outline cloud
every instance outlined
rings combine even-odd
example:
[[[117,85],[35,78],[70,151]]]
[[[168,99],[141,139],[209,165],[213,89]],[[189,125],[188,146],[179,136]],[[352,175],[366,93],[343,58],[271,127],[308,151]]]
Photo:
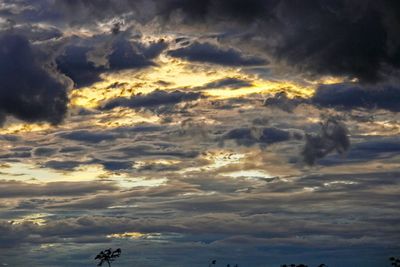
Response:
[[[202,96],[201,93],[193,92],[185,92],[177,90],[171,92],[160,90],[156,90],[148,94],[138,94],[133,96],[129,98],[117,98],[110,101],[104,104],[103,109],[112,109],[116,107],[128,107],[133,109],[148,108],[156,108],[161,106],[170,105],[174,105],[183,102],[193,101],[198,99]]]
[[[302,137],[288,131],[272,127],[255,127],[253,128],[239,128],[233,129],[224,134],[221,139],[222,143],[227,140],[235,140],[236,144],[247,146],[251,146],[255,144],[271,144],[279,142],[287,141],[294,137],[296,138],[300,138]]]
[[[242,37],[242,43],[253,43],[273,58],[275,62],[283,62],[290,68],[297,70],[306,75],[334,75],[355,78],[367,82],[374,82],[390,75],[393,69],[399,70],[400,58],[399,54],[400,40],[397,33],[400,27],[399,5],[393,1],[350,1],[341,0],[329,3],[322,0],[311,1],[304,4],[300,1],[289,1],[285,0],[271,1],[254,0],[250,1],[237,0],[233,1],[219,0],[210,0],[201,2],[172,0],[160,4],[160,13],[172,23],[172,14],[177,13],[182,14],[182,22],[188,25],[206,25],[208,30],[221,31],[229,29],[245,29],[249,30]],[[185,54],[185,48],[178,51],[189,60],[190,55]],[[193,59],[202,53],[193,50]]]
[[[227,77],[229,78],[225,78],[210,82],[202,86],[194,88],[200,90],[228,88],[231,89],[238,89],[244,87],[248,87],[252,86],[252,83],[246,80],[241,79],[232,77]]]
[[[321,132],[317,135],[306,135],[306,143],[303,149],[302,154],[304,162],[310,165],[312,165],[319,159],[324,157],[330,153],[336,151],[341,154],[347,151],[350,147],[350,142],[346,126],[335,118],[329,118],[321,124]]]
[[[51,182],[43,184],[30,183],[14,181],[5,181],[3,180],[0,187],[1,187],[0,198],[30,197],[35,196],[69,196],[90,194],[95,193],[99,191],[110,191],[118,189],[118,187],[112,183],[94,182]]]
[[[228,22],[237,21],[243,23],[250,23],[257,19],[270,15],[272,9],[277,1],[250,0],[246,1],[240,0],[208,0],[199,2],[195,0],[169,0],[165,1],[160,1],[157,3],[160,11],[160,15],[169,19],[174,12],[181,11],[182,15],[184,16],[183,21],[188,24],[199,23],[208,23],[211,25],[220,21],[230,21]]]
[[[59,133],[58,136],[62,137],[62,138],[71,140],[84,142],[91,143],[96,144],[94,143],[99,143],[103,141],[112,141],[119,137],[119,135],[115,133],[104,131],[106,132],[93,132],[86,130],[76,130],[78,131],[73,131],[69,132]]]
[[[42,21],[63,22],[90,28],[98,22],[111,21],[117,18],[122,18],[145,24],[158,18],[160,23],[159,28],[168,30],[172,28],[180,30],[188,26],[201,35],[208,36],[217,36],[230,44],[229,36],[249,47],[256,47],[258,51],[262,51],[276,63],[285,63],[287,67],[297,70],[305,75],[334,75],[355,78],[367,82],[374,82],[387,76],[395,76],[394,70],[398,70],[400,66],[400,56],[399,52],[400,40],[397,33],[399,29],[399,5],[394,1],[351,1],[339,0],[331,3],[321,0],[311,1],[304,5],[297,1],[278,0],[274,1],[252,0],[208,0],[199,2],[194,0],[138,1],[103,1],[95,4],[90,1],[75,0],[73,1],[57,2],[40,1],[34,4],[22,1],[15,5],[20,12],[8,11],[8,15],[14,13],[20,19],[28,21]],[[203,47],[211,45],[197,43],[170,52],[178,57],[190,60],[227,65],[266,65],[258,58],[246,60],[235,50],[225,50],[225,54],[218,48]],[[42,10],[39,14],[31,10]],[[203,55],[203,60],[198,58]]]
[[[162,40],[157,42],[153,42],[146,46],[138,42],[130,42],[124,39],[118,39],[113,45],[112,52],[109,56],[108,59],[111,71],[112,70],[142,68],[150,66],[155,65],[151,60],[158,56],[167,46],[167,43]]]
[[[46,157],[51,156],[55,154],[56,154],[58,149],[54,147],[38,147],[33,150],[33,155],[39,157]]]
[[[51,62],[47,62],[43,60],[43,55],[34,49],[26,38],[22,36],[9,33],[4,33],[0,35],[0,91],[1,95],[0,102],[0,118],[9,115],[28,122],[34,122],[45,121],[54,124],[60,123],[64,118],[66,114],[68,101],[67,92],[71,86],[70,80],[61,75],[51,67]]]
[[[93,197],[77,199],[78,200],[73,200],[68,202],[52,204],[47,206],[47,208],[52,209],[81,209],[79,210],[86,209],[93,210],[98,209],[102,209],[106,208],[110,206],[117,201],[112,195],[107,196],[105,195],[99,195]]]
[[[69,171],[73,170],[83,164],[85,164],[85,162],[78,161],[72,160],[50,160],[46,162],[41,165],[46,168],[51,168],[56,170]]]
[[[395,85],[386,83],[380,83],[372,85],[368,85],[357,83],[336,83],[338,84],[320,85],[309,99],[300,97],[289,98],[285,92],[281,92],[265,99],[264,104],[266,107],[278,108],[287,112],[292,112],[298,106],[302,104],[308,104],[323,108],[334,108],[337,110],[347,111],[357,109],[363,109],[368,110],[381,109],[396,112],[400,111],[400,88]]]
[[[293,112],[293,111],[296,107],[302,103],[307,103],[307,100],[300,97],[289,98],[285,92],[280,92],[278,93],[265,99],[263,104],[268,107],[277,108],[283,110],[287,112]]]
[[[390,41],[385,22],[383,10],[387,11],[388,3],[376,4],[370,2],[352,1],[354,2],[340,1],[331,4],[324,1],[312,1],[302,6],[299,1],[280,1],[278,8],[278,19],[282,26],[282,32],[277,34],[282,38],[276,47],[275,52],[278,58],[283,59],[303,71],[311,71],[320,75],[332,75],[347,76],[351,78],[357,78],[364,81],[375,81],[379,79],[383,61],[389,64],[393,57],[388,50],[387,46]]]
[[[29,41],[33,42],[42,41],[49,41],[47,40],[62,38],[63,34],[61,30],[54,26],[43,24],[17,24],[19,25],[15,25],[9,30],[11,30],[13,34],[21,35],[26,37]]]
[[[318,88],[311,100],[312,103],[323,107],[330,107],[339,108],[347,110],[359,108],[368,109],[384,109],[395,112],[400,111],[400,88],[392,85],[385,85],[363,86],[359,84],[352,84],[342,83],[344,84],[323,85]]]
[[[319,161],[319,164],[328,166],[342,164],[364,163],[375,160],[383,160],[392,158],[400,152],[400,142],[399,138],[394,137],[384,138],[373,138],[373,137],[366,140],[352,145],[351,149],[346,153],[346,158],[344,159],[335,155],[331,155]]]
[[[168,55],[173,57],[180,58],[190,61],[217,64],[227,66],[249,66],[264,65],[268,63],[266,60],[261,58],[244,56],[240,51],[231,48],[227,49],[224,49],[209,43],[204,43],[194,42],[194,43],[186,47],[175,49],[177,50],[169,50]]]
[[[103,68],[96,67],[94,63],[87,60],[87,53],[90,51],[91,47],[77,46],[72,45],[66,47],[64,53],[56,59],[58,69],[63,73],[72,79],[77,87],[87,86],[102,79],[99,76],[102,71],[105,69]]]
[[[119,160],[128,158],[132,158],[159,157],[160,159],[165,158],[187,158],[185,159],[195,158],[199,155],[199,151],[191,150],[187,150],[181,149],[174,144],[163,142],[157,142],[153,144],[145,143],[136,143],[133,145],[119,147],[112,151],[119,154],[114,156],[113,155],[113,159],[119,159]]]
[[[27,36],[40,66],[53,73],[54,62],[42,59],[35,49],[55,48],[66,53],[59,56],[67,66],[58,65],[80,86],[107,79],[101,87],[115,95],[134,84],[149,89],[149,93],[104,100],[102,109],[73,110],[62,127],[39,128],[22,125],[2,130],[12,134],[0,136],[1,176],[16,180],[1,181],[0,189],[0,246],[9,266],[25,266],[27,261],[33,266],[87,266],[96,248],[121,247],[126,252],[120,262],[122,266],[159,266],[168,263],[175,266],[197,266],[210,256],[221,259],[233,251],[242,252],[225,263],[236,261],[241,266],[279,265],[282,258],[300,261],[304,258],[329,259],[329,266],[379,265],[378,258],[399,249],[398,214],[392,212],[398,197],[398,120],[396,112],[397,86],[391,76],[397,75],[394,61],[387,63],[397,50],[397,18],[383,17],[382,8],[376,8],[380,20],[374,25],[363,15],[388,1],[325,1],[247,0],[120,0],[100,1],[4,0],[0,7],[0,13],[15,17],[14,31]],[[262,93],[230,92],[231,98],[207,97],[199,91],[217,88],[229,90],[249,86],[257,81],[257,87],[269,81],[290,81],[311,87],[315,85],[301,79],[329,74],[359,78],[360,82],[322,86],[308,99],[292,98],[282,92],[266,99],[262,107]],[[225,74],[220,64],[213,65],[198,61],[190,67],[175,58],[156,58],[168,49],[188,49],[194,44],[207,44],[230,65],[232,70]],[[381,58],[382,50],[373,51],[371,70],[366,66],[357,67],[357,60],[362,63],[363,47],[358,53],[351,45],[375,46],[375,42],[367,43],[369,29],[361,25],[378,27],[384,23],[386,50],[391,56]],[[190,71],[197,85],[179,89],[150,91],[155,86],[179,88],[182,76],[174,85],[175,71]],[[314,122],[325,111],[347,117],[346,125],[352,130],[351,148],[347,128],[337,119],[318,124]],[[318,171],[297,164],[297,151],[304,146],[304,160],[317,165]],[[357,26],[364,31],[359,45],[344,32],[348,22],[351,34]],[[150,124],[140,122],[156,119],[152,112],[168,111],[170,116]],[[247,65],[252,58],[271,60],[271,64],[254,67]],[[92,177],[94,181],[48,183],[49,179],[59,181]],[[386,76],[393,86],[376,83],[372,86],[365,84]],[[139,240],[130,239],[124,232],[141,232],[146,237]],[[284,109],[292,113],[278,112],[264,106]],[[119,76],[127,73],[112,73],[128,69],[131,76]],[[320,32],[331,27],[333,36]],[[147,17],[143,23],[137,23],[137,17]],[[114,21],[124,21],[116,30]],[[347,52],[351,54],[348,62],[343,57]],[[258,92],[277,91],[258,88]],[[350,255],[369,255],[351,259]],[[347,42],[352,47],[340,50]],[[18,182],[33,177],[34,181]],[[90,92],[101,94],[93,87]],[[306,139],[303,131],[311,133]],[[30,24],[38,27],[19,26]]]
[[[119,171],[132,169],[132,166],[133,162],[131,161],[99,161],[100,164],[102,164],[105,170],[114,171]]]
[[[57,57],[56,61],[59,70],[72,79],[75,83],[76,87],[86,86],[101,80],[100,74],[106,72],[128,69],[139,69],[156,65],[153,61],[168,45],[164,40],[161,40],[148,43],[142,43],[139,41],[133,41],[127,40],[126,33],[116,36],[112,35],[100,35],[85,39],[72,38],[69,45],[67,45],[63,54]]]

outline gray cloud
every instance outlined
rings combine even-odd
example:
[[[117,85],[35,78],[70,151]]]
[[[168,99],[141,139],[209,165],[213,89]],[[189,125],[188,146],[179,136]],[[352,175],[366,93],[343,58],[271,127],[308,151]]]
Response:
[[[46,157],[51,156],[55,154],[56,154],[58,149],[53,147],[38,147],[34,149],[33,154],[35,156],[42,157]]]
[[[256,144],[261,144],[265,145],[280,142],[287,141],[293,138],[300,139],[302,138],[302,136],[292,132],[276,128],[270,127],[256,127],[252,128],[241,128],[233,129],[229,131],[222,136],[222,140],[235,140],[237,144],[241,145],[250,146]]]
[[[72,266],[92,265],[93,252],[109,247],[121,247],[125,253],[118,263],[122,266],[205,266],[207,258],[217,258],[220,263],[237,262],[241,266],[279,266],[284,259],[309,262],[312,267],[323,261],[330,266],[384,266],[388,254],[396,254],[399,248],[398,183],[398,96],[395,76],[397,72],[398,28],[397,4],[389,1],[338,1],[334,3],[316,0],[305,3],[300,1],[230,0],[101,1],[4,0],[0,6],[0,15],[5,18],[13,18],[13,22],[0,20],[0,28],[6,23],[14,24],[14,31],[28,39],[38,65],[53,75],[55,65],[51,59],[45,60],[36,49],[66,51],[63,55],[52,54],[78,86],[99,81],[101,73],[129,69],[135,80],[145,78],[148,70],[141,72],[144,68],[163,64],[164,58],[156,59],[160,53],[190,49],[193,44],[208,44],[214,47],[200,51],[217,57],[192,64],[184,70],[226,78],[206,81],[203,85],[182,88],[178,91],[161,91],[105,101],[99,110],[73,110],[62,126],[29,131],[29,127],[3,129],[11,134],[1,134],[0,164],[2,177],[15,180],[3,180],[0,186],[0,246],[9,266]],[[253,79],[281,80],[283,74],[285,80],[301,81],[304,76],[318,79],[320,75],[346,76],[345,81],[357,77],[361,82],[320,86],[310,99],[290,98],[282,92],[266,99],[263,106],[261,93],[225,99],[204,96],[198,90],[218,88],[229,90],[251,85]],[[122,81],[110,81],[103,89],[118,93],[131,85]],[[326,112],[346,118],[346,126],[336,118],[325,121],[320,125],[313,122]],[[115,238],[106,235],[141,231],[143,238]],[[84,182],[47,182],[54,180],[88,178],[98,174],[101,179]],[[297,163],[298,151],[303,148],[304,161],[318,165],[311,169]],[[271,64],[252,67],[250,59],[268,58]],[[175,84],[165,77],[165,81],[143,81],[170,88]],[[135,118],[129,117],[115,107],[133,108]],[[136,122],[154,118],[154,113],[164,115],[152,124]],[[235,72],[227,75],[220,67],[233,65]],[[372,54],[370,65],[365,64],[368,52]],[[283,109],[289,112],[280,112],[264,106]],[[37,179],[27,182],[17,182],[33,177]],[[385,82],[368,85],[383,78]],[[88,176],[76,176],[87,170]],[[303,131],[311,134],[304,139]],[[250,79],[240,80],[242,74]]]
[[[400,42],[395,32],[399,30],[399,5],[390,0],[377,3],[372,1],[338,1],[334,3],[328,3],[319,0],[309,2],[305,5],[299,1],[264,1],[258,0],[250,1],[237,1],[211,0],[198,3],[194,1],[176,1],[172,0],[161,4],[163,12],[169,16],[178,10],[182,11],[184,17],[183,22],[187,24],[205,24],[214,29],[221,27],[230,28],[225,22],[237,22],[233,27],[247,26],[251,25],[255,28],[254,32],[243,36],[243,42],[249,42],[254,37],[263,38],[264,42],[257,42],[276,60],[285,62],[301,72],[311,72],[317,75],[338,75],[358,78],[363,81],[372,82],[383,78],[382,73],[391,74],[383,65],[389,66],[393,69],[399,69],[399,59],[398,50]]]
[[[228,66],[249,66],[264,65],[268,63],[265,59],[259,58],[252,56],[246,56],[241,54],[240,51],[231,48],[227,49],[218,47],[209,43],[200,43],[196,42],[188,46],[169,51],[168,55],[178,58],[182,58],[190,61],[199,62],[218,64]]]
[[[336,151],[341,154],[345,152],[349,149],[350,145],[350,141],[348,135],[348,131],[345,125],[336,119],[334,118],[329,118],[321,124],[321,132],[317,135],[306,135],[306,143],[302,152],[303,158],[306,163],[310,165],[313,165],[317,159],[322,158],[334,151]]]
[[[392,85],[377,85],[370,87],[366,87],[359,84],[336,84],[332,85],[326,85],[320,86],[311,100],[314,104],[325,107],[332,107],[346,109],[354,109],[358,108],[369,109],[384,109],[396,112],[400,111],[400,88]]]
[[[244,87],[248,87],[252,86],[252,83],[246,80],[244,80],[237,78],[227,77],[229,78],[225,78],[211,82],[199,87],[195,88],[196,89],[220,89],[225,88],[234,89],[238,89]]]
[[[66,132],[64,133],[59,133],[58,136],[63,137],[61,138],[77,141],[91,143],[99,143],[103,141],[112,141],[119,137],[119,134],[111,132],[106,131],[100,132],[94,132],[86,130],[79,130],[77,131]]]
[[[111,109],[117,107],[127,107],[135,109],[146,108],[157,108],[161,106],[172,105],[178,104],[182,102],[186,102],[193,101],[198,99],[202,96],[201,93],[191,92],[185,92],[177,90],[170,92],[165,91],[161,90],[156,90],[148,94],[141,94],[135,95],[130,98],[117,98],[110,101],[104,104],[103,109]]]
[[[319,86],[312,97],[308,99],[300,97],[289,98],[285,92],[281,92],[265,99],[264,105],[268,107],[277,108],[288,112],[292,112],[298,106],[302,104],[309,104],[324,108],[333,108],[340,110],[348,111],[357,109],[364,110],[382,109],[394,112],[399,112],[400,94],[400,89],[395,85],[388,83],[380,83],[372,85],[368,85],[357,83],[337,83],[339,84],[321,85]]]
[[[112,34],[108,35],[98,35],[91,38],[84,39],[72,38],[69,45],[67,45],[63,54],[57,57],[56,61],[59,70],[63,73],[71,78],[75,83],[77,87],[86,86],[101,80],[100,75],[101,73],[126,69],[139,69],[154,66],[153,59],[157,57],[168,45],[164,40],[144,44],[137,40],[133,41],[128,40],[127,33],[122,33],[116,36]],[[99,64],[97,56],[101,58],[101,64]]]
[[[0,195],[1,198],[25,197],[40,196],[68,196],[81,195],[93,193],[100,191],[109,191],[116,190],[118,187],[113,184],[109,183],[95,182],[51,182],[43,184],[35,184],[23,182],[11,181],[4,181],[3,179],[1,187],[3,189]]]
[[[238,36],[242,43],[249,43],[273,57],[274,61],[283,62],[295,69],[315,75],[337,75],[372,82],[383,78],[399,67],[399,49],[400,41],[396,34],[399,28],[399,7],[397,3],[387,0],[379,2],[367,1],[347,1],[341,0],[333,3],[317,0],[304,5],[297,1],[278,0],[274,1],[253,0],[249,1],[238,0],[232,1],[222,0],[192,1],[171,0],[165,1],[110,1],[98,3],[77,0],[77,1],[56,2],[40,1],[34,5],[23,1],[17,5],[14,11],[18,18],[30,21],[34,20],[51,21],[55,23],[62,21],[72,25],[93,26],[96,21],[110,20],[120,17],[132,19],[144,24],[156,18],[161,18],[161,28],[178,27],[179,23],[200,30],[204,35],[229,36],[240,31],[246,32]],[[259,59],[246,61],[231,50],[225,50],[229,55],[222,56],[213,48],[208,47],[204,48],[204,44],[192,44],[193,48],[180,48],[169,53],[197,61],[196,55],[202,54],[212,63],[219,63],[225,65],[241,65],[264,64]],[[33,8],[22,11],[24,5]],[[40,16],[33,10],[42,10]],[[176,24],[177,15],[182,19]],[[325,28],[331,29],[329,34]]]
[[[303,103],[307,103],[309,102],[305,99],[298,97],[293,98],[289,98],[285,92],[280,92],[278,93],[265,99],[264,101],[264,105],[268,107],[277,108],[283,110],[287,112],[293,112],[294,109],[299,105]]]
[[[67,111],[67,104],[68,102],[67,91],[70,87],[70,81],[58,73],[51,67],[50,62],[43,61],[43,55],[34,49],[26,38],[22,36],[8,33],[3,33],[0,37],[0,76],[1,90],[0,117],[11,115],[19,119],[30,122],[46,121],[53,124],[58,124],[63,120]]]
[[[351,149],[346,153],[346,158],[342,158],[335,155],[331,155],[319,161],[319,164],[327,166],[342,164],[365,163],[369,161],[378,160],[390,159],[396,155],[400,152],[400,141],[397,137],[381,138],[372,138],[367,139],[362,142],[357,143],[352,145]]]

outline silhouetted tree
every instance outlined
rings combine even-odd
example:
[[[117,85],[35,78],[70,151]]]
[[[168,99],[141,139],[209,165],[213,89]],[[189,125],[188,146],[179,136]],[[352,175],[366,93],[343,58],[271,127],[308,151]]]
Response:
[[[211,265],[215,265],[216,264],[216,260],[211,260],[210,264],[209,262],[209,267],[211,267]]]
[[[115,261],[116,258],[120,257],[122,250],[119,248],[114,251],[110,248],[100,252],[94,259],[97,260],[99,260],[99,262],[97,266],[101,266],[104,264],[102,263],[107,263],[109,267],[111,267],[111,262]]]
[[[400,267],[400,260],[399,258],[391,257],[389,259],[391,263],[392,266],[395,267]]]
[[[304,264],[300,264],[298,265],[294,264],[286,265],[288,264],[284,264],[279,267],[307,267],[309,266]],[[317,267],[328,267],[328,266],[324,264],[321,264]]]

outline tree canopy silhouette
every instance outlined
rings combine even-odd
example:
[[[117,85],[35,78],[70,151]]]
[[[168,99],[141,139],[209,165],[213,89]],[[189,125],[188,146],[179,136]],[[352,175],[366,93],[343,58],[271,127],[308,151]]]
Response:
[[[286,265],[288,264],[284,264],[280,266],[283,267],[307,267],[309,266],[304,264],[300,264],[298,265],[294,264]],[[328,266],[324,264],[320,264],[320,265],[317,266],[319,267],[328,267]]]
[[[211,265],[215,265],[216,264],[216,260],[211,260],[209,264],[209,267],[211,267]]]
[[[101,266],[105,263],[107,263],[109,267],[111,267],[111,262],[115,261],[118,257],[120,257],[122,250],[119,248],[113,251],[112,250],[111,248],[105,250],[100,252],[94,259],[99,261],[98,265],[96,266]]]
[[[391,263],[392,266],[395,267],[400,267],[400,260],[399,258],[391,257],[389,259]]]

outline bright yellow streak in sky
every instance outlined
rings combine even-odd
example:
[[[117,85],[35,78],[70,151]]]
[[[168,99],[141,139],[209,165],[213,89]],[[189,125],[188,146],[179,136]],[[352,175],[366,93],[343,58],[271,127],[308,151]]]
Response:
[[[62,172],[47,168],[41,168],[35,165],[24,163],[10,163],[9,168],[3,169],[2,179],[21,181],[33,183],[54,182],[58,182],[63,181],[68,182],[89,181],[97,179],[100,175],[104,174],[104,170],[100,166],[96,165],[84,166],[77,168],[77,170],[70,171],[66,171]]]
[[[93,123],[94,124],[103,128],[113,128],[118,127],[129,126],[141,123],[155,123],[159,122],[160,118],[154,114],[148,113],[143,113],[136,112],[129,108],[116,108],[111,111],[97,116],[96,117]]]
[[[45,213],[37,213],[33,214],[30,214],[22,217],[18,219],[16,219],[9,221],[8,222],[15,225],[26,223],[30,223],[35,224],[39,226],[43,226],[45,225],[47,221],[45,218],[49,216],[51,216],[51,214]]]
[[[81,88],[77,90],[73,90],[70,95],[71,102],[71,106],[77,106],[89,108],[94,108],[99,106],[106,101],[118,97],[127,97],[140,93],[146,94],[158,89],[167,90],[175,90],[190,91],[194,88],[218,80],[229,77],[233,77],[245,79],[252,79],[247,75],[241,74],[239,69],[214,67],[214,69],[191,65],[182,61],[161,56],[161,58],[158,66],[139,71],[126,70],[115,73],[109,73],[101,75],[104,81],[98,82],[89,87]],[[109,88],[110,85],[117,82],[122,85],[117,88]]]
[[[147,235],[139,232],[126,232],[124,233],[119,233],[107,235],[107,238],[123,238],[136,239],[140,239],[146,236]]]
[[[246,87],[234,90],[224,89],[218,89],[206,90],[207,95],[214,97],[218,99],[223,99],[234,98],[257,93],[266,94],[274,94],[282,91],[286,92],[289,97],[293,97],[298,96],[307,98],[311,96],[315,92],[313,87],[302,86],[288,81],[262,81],[255,81],[253,86],[249,87]]]
[[[13,123],[7,124],[1,128],[0,129],[0,134],[17,134],[29,132],[35,132],[42,131],[50,129],[54,127],[47,123],[23,123],[19,121]]]
[[[158,89],[167,90],[177,90],[188,91],[199,90],[198,88],[208,83],[227,78],[235,78],[250,81],[254,85],[233,90],[228,88],[212,89],[203,91],[209,96],[220,99],[234,98],[256,93],[274,93],[282,91],[287,92],[289,96],[295,96],[310,97],[314,91],[314,85],[308,86],[300,85],[290,81],[271,81],[259,79],[254,75],[243,73],[240,68],[233,68],[203,65],[198,65],[171,58],[165,56],[161,56],[157,66],[139,71],[126,70],[115,73],[107,73],[102,75],[103,81],[96,83],[91,86],[72,91],[70,96],[71,100],[71,106],[79,106],[89,108],[95,108],[101,105],[108,100],[119,97],[123,97],[128,98],[136,94],[141,93],[146,94]],[[118,88],[110,88],[109,86],[115,83],[119,83]]]
[[[77,182],[100,181],[104,179],[107,181],[115,181],[120,186],[124,188],[145,187],[152,187],[159,186],[166,183],[169,179],[165,178],[158,178],[150,179],[146,177],[139,176],[126,173],[115,173],[104,170],[101,165],[82,165],[75,170],[67,171],[58,171],[48,168],[41,168],[37,166],[23,163],[10,163],[7,167],[2,169],[1,179],[8,180],[12,180],[30,183],[39,184],[54,182]]]
[[[112,234],[105,236],[108,238],[114,238],[133,239],[137,240],[140,239],[159,239],[163,236],[162,235],[161,233],[150,233],[132,232],[126,232],[124,233],[118,233]]]

